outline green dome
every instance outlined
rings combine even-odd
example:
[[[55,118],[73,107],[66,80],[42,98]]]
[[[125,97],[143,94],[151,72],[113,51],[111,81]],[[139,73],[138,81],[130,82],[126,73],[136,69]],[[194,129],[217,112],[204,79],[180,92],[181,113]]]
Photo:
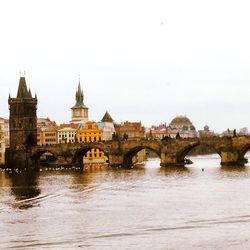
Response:
[[[175,125],[181,126],[179,125],[187,126],[191,126],[193,125],[191,121],[186,116],[182,115],[179,115],[177,116],[171,121],[170,126],[177,126]]]

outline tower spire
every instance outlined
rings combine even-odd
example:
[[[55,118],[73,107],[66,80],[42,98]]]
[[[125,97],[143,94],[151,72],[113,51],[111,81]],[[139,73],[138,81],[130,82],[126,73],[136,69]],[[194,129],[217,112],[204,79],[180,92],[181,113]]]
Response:
[[[25,77],[23,77],[21,76],[19,81],[19,85],[17,94],[17,98],[28,98],[30,97],[29,94],[26,82]]]
[[[70,122],[75,122],[77,123],[82,122],[86,122],[88,119],[88,109],[85,105],[84,102],[84,98],[83,91],[81,88],[80,80],[80,76],[79,75],[78,81],[78,85],[76,93],[76,104],[71,108],[72,112],[72,121]]]

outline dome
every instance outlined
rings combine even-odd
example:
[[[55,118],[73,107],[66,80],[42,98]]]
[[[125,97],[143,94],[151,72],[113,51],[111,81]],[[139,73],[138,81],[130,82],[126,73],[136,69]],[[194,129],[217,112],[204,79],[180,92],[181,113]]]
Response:
[[[182,115],[178,115],[171,121],[170,126],[174,127],[177,126],[192,126],[192,123],[191,122],[186,116]]]

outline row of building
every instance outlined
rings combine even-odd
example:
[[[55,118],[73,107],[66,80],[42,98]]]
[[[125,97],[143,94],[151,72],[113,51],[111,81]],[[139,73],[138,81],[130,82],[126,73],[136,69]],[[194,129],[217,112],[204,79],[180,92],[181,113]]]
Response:
[[[189,118],[184,115],[178,115],[167,125],[166,123],[156,126],[154,125],[147,129],[146,130],[146,136],[149,137],[153,138],[162,139],[166,137],[173,138],[175,138],[179,136],[182,138],[186,138],[203,137],[215,136],[215,133],[209,129],[210,128],[206,125],[203,130],[199,130],[197,131],[195,127],[192,123]]]

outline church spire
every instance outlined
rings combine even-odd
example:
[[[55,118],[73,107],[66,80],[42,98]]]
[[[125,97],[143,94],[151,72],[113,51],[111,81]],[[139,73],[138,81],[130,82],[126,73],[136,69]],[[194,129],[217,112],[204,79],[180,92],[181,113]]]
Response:
[[[84,98],[83,91],[81,88],[80,79],[79,77],[79,81],[78,86],[76,92],[76,101],[75,105],[71,108],[72,112],[72,118],[71,122],[74,123],[82,123],[88,121],[88,106],[87,108],[84,104]]]
[[[19,85],[17,94],[17,98],[32,98],[32,96],[30,90],[28,90],[26,82],[25,77],[20,76]]]
[[[86,107],[84,104],[84,99],[83,90],[81,89],[80,78],[79,80],[78,87],[76,93],[76,103],[74,107],[74,108],[85,107]]]

